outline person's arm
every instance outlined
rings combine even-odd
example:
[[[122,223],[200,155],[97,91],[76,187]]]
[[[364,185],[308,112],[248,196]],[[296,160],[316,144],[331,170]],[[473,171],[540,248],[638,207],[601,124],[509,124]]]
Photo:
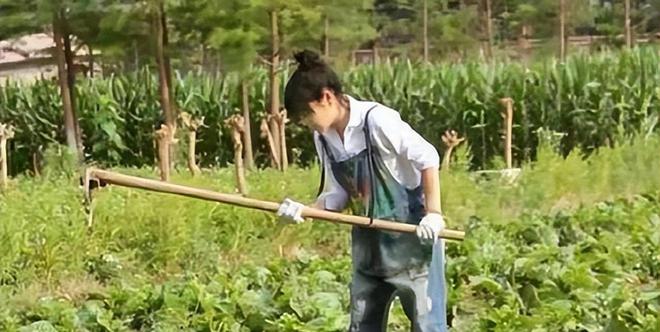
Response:
[[[440,183],[439,174],[439,169],[436,167],[430,167],[422,170],[421,175],[422,180],[421,180],[424,192],[425,197],[425,201],[426,213],[435,213],[442,214],[441,201]]]
[[[400,117],[399,113],[391,109],[383,108],[382,111],[370,119],[370,124],[372,124],[374,129],[373,137],[375,144],[388,152],[386,153],[394,153],[400,158],[406,159],[415,169],[421,173],[421,185],[423,186],[427,205],[427,211],[432,212],[432,211],[441,212],[439,174],[440,160],[439,155],[435,147],[431,144],[405,122]]]
[[[424,243],[436,243],[439,233],[445,226],[444,218],[442,214],[440,192],[439,169],[436,167],[429,167],[421,171],[422,184],[425,196],[425,201],[426,213],[425,217],[421,220],[419,225],[416,230],[416,233],[419,239]]]
[[[325,158],[323,167],[325,167],[326,180],[322,191],[315,201],[307,206],[313,208],[332,211],[342,211],[345,207],[348,201],[348,195],[334,177],[328,160]],[[277,214],[282,222],[289,223],[299,224],[306,220],[302,217],[302,211],[305,205],[299,202],[286,198],[280,205]],[[314,137],[315,146],[317,151],[317,155],[322,156],[324,152],[316,132]]]
[[[439,234],[445,225],[441,207],[439,169],[439,155],[436,149],[418,133],[402,120],[397,112],[385,109],[377,119],[375,140],[386,149],[394,153],[400,158],[405,158],[421,175],[421,183],[424,192],[426,213],[416,228],[416,234],[423,243],[436,243]]]

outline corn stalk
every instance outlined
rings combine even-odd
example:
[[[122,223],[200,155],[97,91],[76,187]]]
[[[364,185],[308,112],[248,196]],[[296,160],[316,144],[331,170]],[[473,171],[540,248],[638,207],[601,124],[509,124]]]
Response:
[[[361,99],[378,101],[400,112],[402,118],[441,150],[441,134],[449,128],[462,134],[470,146],[472,168],[490,168],[492,158],[502,154],[500,98],[505,95],[516,101],[516,115],[512,121],[512,151],[512,163],[535,158],[538,144],[537,131],[542,128],[563,133],[560,146],[563,154],[575,148],[588,153],[610,142],[615,145],[638,132],[660,114],[660,99],[655,82],[660,81],[660,55],[651,49],[635,49],[627,52],[569,56],[564,63],[554,60],[526,65],[514,63],[480,63],[416,65],[405,61],[396,61],[375,66],[361,66],[346,72],[342,79],[350,89],[348,93]],[[144,69],[137,72],[104,78],[79,79],[77,85],[78,113],[89,159],[108,165],[153,166],[158,148],[153,146],[153,126],[161,116],[158,73]],[[9,82],[0,87],[0,122],[12,124],[21,130],[16,132],[12,153],[12,170],[20,173],[33,168],[32,155],[38,160],[42,151],[51,144],[66,143],[62,113],[62,100],[57,82],[39,80],[31,84]],[[207,127],[198,128],[196,152],[199,167],[221,167],[233,163],[233,144],[229,131],[222,121],[243,107],[239,75],[214,77],[206,75],[185,75],[173,82],[176,103],[196,118],[204,116]],[[269,67],[255,67],[250,74],[249,122],[259,125],[269,114]],[[301,152],[296,161],[305,166],[314,162],[316,153],[308,130],[295,125],[287,125],[287,149]],[[272,148],[265,135],[262,144],[254,144],[255,165],[262,168],[272,163]],[[288,74],[283,71],[278,74],[282,80]]]

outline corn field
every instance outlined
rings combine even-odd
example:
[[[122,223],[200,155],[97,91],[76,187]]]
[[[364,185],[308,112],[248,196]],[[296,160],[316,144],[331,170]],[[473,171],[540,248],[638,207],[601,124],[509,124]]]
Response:
[[[442,152],[441,133],[452,128],[467,138],[474,168],[491,168],[502,153],[502,123],[500,98],[509,97],[514,99],[513,155],[517,163],[535,158],[538,141],[537,131],[541,128],[561,133],[561,149],[565,154],[576,147],[588,153],[601,146],[612,145],[633,134],[654,131],[660,111],[660,71],[658,50],[650,48],[595,55],[577,55],[562,63],[553,60],[526,67],[519,63],[422,65],[409,62],[394,62],[354,68],[343,75],[346,90],[355,97],[378,101],[399,111],[405,119]],[[161,114],[155,72],[145,69],[131,74],[83,80],[76,87],[76,105],[87,158],[104,165],[141,166],[154,164],[153,132]],[[13,174],[38,167],[40,156],[49,144],[64,142],[60,97],[54,81],[41,80],[29,85],[11,82],[0,87],[0,121],[16,126],[16,136],[10,147],[10,169]],[[217,76],[192,74],[176,77],[175,97],[179,110],[205,117],[206,126],[198,129],[198,157],[202,166],[222,166],[233,161],[231,139],[221,121],[240,110],[239,80],[235,75]],[[267,165],[267,145],[259,138],[258,125],[267,108],[268,76],[265,68],[254,68],[250,75],[250,108],[255,157],[260,165]],[[289,125],[288,138],[290,159],[303,166],[313,162],[315,154],[309,131]],[[291,71],[285,69],[281,74],[284,83]]]

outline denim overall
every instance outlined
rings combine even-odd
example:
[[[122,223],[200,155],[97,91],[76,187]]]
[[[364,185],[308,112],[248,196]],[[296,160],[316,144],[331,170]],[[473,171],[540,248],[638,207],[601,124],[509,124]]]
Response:
[[[351,283],[351,322],[349,331],[372,332],[385,331],[390,304],[395,296],[399,296],[405,313],[412,322],[412,332],[446,332],[446,319],[444,263],[444,244],[440,240],[433,247],[422,245],[415,234],[383,231],[367,227],[354,226],[352,230],[352,245],[353,279]],[[377,148],[372,145],[368,123],[369,115],[376,105],[367,111],[364,122],[365,148],[358,154],[344,161],[337,161],[332,154],[323,135],[319,135],[324,152],[328,156],[333,176],[349,196],[348,208],[356,215],[417,225],[424,216],[424,199],[422,185],[410,190],[396,181],[381,158]],[[324,185],[325,173],[322,173],[321,190]]]

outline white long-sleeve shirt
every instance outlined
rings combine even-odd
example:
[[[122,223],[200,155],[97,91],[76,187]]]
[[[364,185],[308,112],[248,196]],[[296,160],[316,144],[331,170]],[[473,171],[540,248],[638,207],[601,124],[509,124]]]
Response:
[[[409,189],[417,188],[421,182],[421,171],[431,167],[439,167],[439,155],[435,148],[426,140],[401,119],[400,114],[396,111],[379,103],[368,101],[359,101],[348,95],[350,107],[349,121],[344,133],[343,144],[338,133],[332,130],[324,135],[329,150],[336,161],[344,161],[358,154],[366,148],[364,133],[364,121],[367,111],[376,105],[369,115],[369,126],[372,143],[378,150],[387,168],[397,181]],[[317,154],[323,160],[326,174],[326,181],[324,189],[317,201],[322,203],[326,210],[344,210],[349,198],[347,193],[336,180],[332,173],[329,156],[325,155],[318,132],[314,132],[314,138]]]

